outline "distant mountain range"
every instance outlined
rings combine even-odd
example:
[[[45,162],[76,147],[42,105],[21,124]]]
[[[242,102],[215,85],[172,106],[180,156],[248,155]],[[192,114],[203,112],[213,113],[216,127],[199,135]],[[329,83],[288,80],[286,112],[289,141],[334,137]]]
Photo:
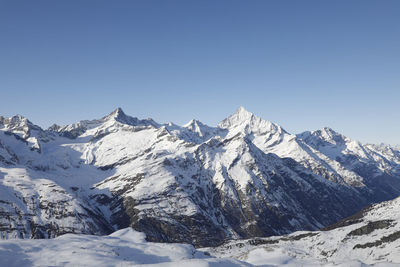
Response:
[[[400,196],[400,149],[395,147],[358,143],[328,128],[294,135],[289,133],[278,125],[262,119],[241,107],[216,127],[211,127],[194,120],[181,127],[173,124],[160,124],[150,119],[141,120],[127,115],[119,108],[101,119],[81,121],[67,126],[54,125],[45,131],[22,116],[0,118],[0,239],[27,238],[50,238],[66,233],[106,234],[130,226],[147,234],[148,241],[185,242],[201,246],[219,245],[226,240],[286,234],[300,230],[315,230],[325,227],[353,214],[368,205]]]

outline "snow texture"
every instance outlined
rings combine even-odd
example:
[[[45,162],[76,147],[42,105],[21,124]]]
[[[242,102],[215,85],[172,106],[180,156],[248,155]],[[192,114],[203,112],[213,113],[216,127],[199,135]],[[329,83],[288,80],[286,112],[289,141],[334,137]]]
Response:
[[[255,265],[270,266],[375,266],[400,266],[400,197],[393,200],[374,205],[322,231],[306,232],[296,232],[286,236],[231,241],[219,247],[201,249],[217,257],[232,257]]]
[[[97,236],[70,234],[63,235],[54,239],[40,240],[9,240],[0,242],[0,252],[1,266],[13,267],[48,266],[150,266],[157,266],[161,267],[174,266],[206,267],[211,266],[231,267],[239,266],[243,267],[252,265],[233,259],[227,259],[210,257],[195,249],[193,246],[185,244],[174,244],[152,243],[145,241],[145,235],[130,229],[123,229],[107,236]]]

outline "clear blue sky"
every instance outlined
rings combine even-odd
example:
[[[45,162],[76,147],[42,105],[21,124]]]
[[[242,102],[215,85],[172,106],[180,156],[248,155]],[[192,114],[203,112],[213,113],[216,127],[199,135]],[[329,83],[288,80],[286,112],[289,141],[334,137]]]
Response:
[[[99,0],[37,1],[0,0],[0,115],[7,116],[21,114],[43,127],[47,127],[53,123],[64,124],[101,117],[119,106],[128,114],[139,118],[150,117],[159,122],[171,121],[182,125],[194,117],[210,125],[215,125],[241,106],[264,118],[279,124],[292,133],[329,126],[348,136],[364,142],[400,144],[400,0],[371,1],[367,0],[307,1],[235,1],[168,1],[103,1]]]

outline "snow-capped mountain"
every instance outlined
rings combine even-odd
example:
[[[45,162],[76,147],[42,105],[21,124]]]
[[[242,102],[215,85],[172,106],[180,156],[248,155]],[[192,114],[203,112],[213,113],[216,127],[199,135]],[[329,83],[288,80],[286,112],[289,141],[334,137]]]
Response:
[[[151,119],[140,119],[128,116],[119,107],[109,115],[97,120],[88,120],[65,126],[54,125],[45,131],[22,116],[7,118],[0,117],[0,230],[1,238],[29,238],[52,237],[65,233],[105,234],[130,226],[145,233],[149,241],[186,242],[201,246],[216,245],[227,239],[285,234],[299,230],[314,230],[332,224],[372,203],[390,199],[400,195],[400,151],[393,147],[360,144],[328,129],[296,135],[290,134],[280,126],[260,118],[242,108],[213,128],[194,120],[183,126],[156,123]]]
[[[400,197],[390,201],[383,202],[364,209],[356,214],[343,220],[320,231],[306,232],[296,232],[286,236],[230,241],[219,247],[201,249],[217,257],[225,257],[235,258],[256,265],[270,264],[272,266],[366,266],[400,266]]]

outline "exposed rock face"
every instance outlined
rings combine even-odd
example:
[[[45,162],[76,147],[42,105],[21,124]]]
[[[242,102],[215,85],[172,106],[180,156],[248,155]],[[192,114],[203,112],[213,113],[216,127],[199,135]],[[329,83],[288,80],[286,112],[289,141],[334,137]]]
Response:
[[[297,260],[297,265],[320,266],[362,266],[371,264],[379,266],[398,266],[400,262],[400,197],[390,201],[383,202],[366,208],[354,215],[326,228],[321,231],[294,233],[286,236],[230,241],[218,247],[203,249],[214,256],[231,257],[253,263],[253,261],[270,263],[275,258],[291,259],[291,264]]]
[[[51,180],[39,177],[21,168],[8,168],[6,169],[0,168],[0,175],[2,182],[0,186],[0,235],[1,239],[16,238],[52,238],[67,233],[81,233],[104,234],[108,233],[113,230],[109,223],[104,219],[104,214],[84,200],[86,199],[80,196],[80,192],[70,188],[63,188]]]
[[[142,120],[128,116],[119,108],[100,120],[84,121],[62,127],[56,125],[45,131],[31,124],[28,136],[11,127],[7,119],[0,120],[0,191],[0,209],[5,215],[0,218],[2,238],[18,237],[33,238],[52,237],[65,232],[104,234],[114,230],[129,226],[146,233],[148,240],[172,242],[187,242],[202,246],[217,245],[227,239],[285,234],[298,230],[314,230],[331,224],[374,202],[390,199],[400,194],[400,152],[396,148],[360,144],[328,129],[296,135],[290,134],[279,126],[258,117],[242,108],[213,128],[194,120],[182,127],[171,124],[159,124],[150,119]],[[31,149],[37,143],[40,150]]]

